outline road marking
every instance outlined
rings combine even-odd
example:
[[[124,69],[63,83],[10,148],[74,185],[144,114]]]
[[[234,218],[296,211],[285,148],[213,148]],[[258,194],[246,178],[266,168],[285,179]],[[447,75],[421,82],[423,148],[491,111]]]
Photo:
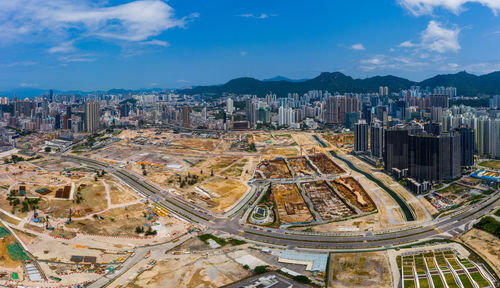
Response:
[[[441,230],[437,228],[432,224],[431,227],[435,230],[440,233],[442,233],[442,231]]]

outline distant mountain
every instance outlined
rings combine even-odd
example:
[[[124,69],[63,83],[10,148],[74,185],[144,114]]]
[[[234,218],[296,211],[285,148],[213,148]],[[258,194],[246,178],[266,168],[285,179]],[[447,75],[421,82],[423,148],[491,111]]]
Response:
[[[432,88],[439,86],[452,86],[457,87],[459,95],[470,96],[475,96],[479,94],[500,94],[500,72],[496,72],[480,76],[473,75],[464,71],[454,74],[438,75],[429,79],[419,82],[414,81],[390,75],[384,76],[378,76],[362,79],[355,79],[340,72],[324,72],[312,79],[300,81],[293,81],[281,76],[261,81],[253,78],[246,77],[234,79],[222,85],[202,86],[179,90],[180,93],[191,94],[213,93],[218,94],[226,93],[247,94],[255,94],[262,96],[270,92],[283,96],[289,93],[305,93],[311,90],[326,90],[332,93],[338,92],[341,93],[351,92],[358,93],[377,92],[380,86],[388,86],[390,91],[394,92],[409,88],[414,85],[418,85],[424,88],[428,86]]]
[[[55,95],[64,94],[72,94],[87,95],[97,93],[117,94],[140,93],[149,93],[155,91],[160,91],[164,89],[160,88],[142,88],[140,89],[131,90],[127,89],[111,89],[106,91],[100,90],[92,91],[70,90],[66,91],[54,90],[53,91]],[[18,99],[22,100],[26,98],[32,99],[36,96],[44,95],[51,89],[43,89],[33,88],[21,87],[4,91],[0,91],[0,97],[8,97],[9,99],[13,98],[16,93]]]
[[[49,91],[47,88],[47,90],[35,88],[25,87],[19,87],[21,88],[6,90],[8,91],[0,91],[0,97],[7,97],[11,99],[13,98],[16,93],[18,99],[23,99],[28,98],[32,99],[34,97],[39,95],[43,95]],[[54,90],[54,93],[58,93],[59,91]]]
[[[277,76],[275,77],[261,80],[264,82],[275,82],[279,81],[296,82],[303,82],[308,80],[310,80],[306,78],[302,79],[292,79],[282,76]]]
[[[378,76],[362,79],[355,79],[340,72],[324,72],[312,79],[303,79],[295,80],[280,76],[262,80],[246,77],[233,79],[224,84],[205,86],[197,86],[190,88],[178,89],[177,92],[191,95],[196,94],[205,94],[220,95],[224,93],[247,94],[255,94],[261,96],[271,92],[283,97],[290,93],[297,93],[302,94],[312,90],[325,90],[331,93],[337,92],[341,93],[352,92],[357,93],[378,92],[379,86],[388,86],[390,92],[397,92],[403,89],[407,89],[414,85],[418,85],[423,88],[441,86],[452,86],[456,87],[459,95],[468,96],[476,96],[482,94],[487,94],[491,95],[500,94],[500,71],[478,76],[464,71],[454,74],[448,74],[438,75],[420,82],[413,81],[391,75],[383,76]],[[16,92],[19,99],[30,98],[39,95],[44,95],[49,89],[42,89],[23,87],[6,91],[0,91],[0,97],[7,97],[12,98]],[[163,90],[159,88],[147,89],[143,88],[131,90],[125,89],[111,89],[107,91],[101,91],[109,94],[146,93]],[[92,94],[95,92],[71,91],[64,91],[54,90],[54,94],[78,94],[85,95]]]
[[[178,91],[181,93],[191,94],[212,93],[220,94],[226,92],[226,93],[247,94],[255,94],[262,96],[270,92],[272,92],[282,96],[288,93],[305,93],[311,90],[327,90],[332,93],[337,92],[341,93],[350,92],[373,92],[378,91],[379,86],[389,86],[390,91],[398,91],[415,84],[414,82],[401,78],[393,76],[380,76],[363,79],[354,79],[339,72],[323,72],[318,77],[300,82],[292,82],[284,80],[276,81],[262,81],[252,78],[247,77],[234,79],[222,85],[204,86],[199,86],[189,89],[185,89]]]

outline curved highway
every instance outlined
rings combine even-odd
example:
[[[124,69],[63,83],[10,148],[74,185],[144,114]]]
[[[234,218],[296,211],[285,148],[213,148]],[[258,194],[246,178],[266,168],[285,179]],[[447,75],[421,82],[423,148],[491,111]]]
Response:
[[[225,214],[231,216],[216,215],[166,191],[139,175],[90,158],[86,158],[68,155],[61,157],[100,169],[104,169],[138,192],[182,218],[196,225],[224,232],[253,241],[275,245],[322,249],[358,249],[380,247],[387,247],[408,244],[430,238],[450,238],[454,235],[462,233],[470,228],[475,220],[486,214],[500,202],[500,198],[497,192],[487,199],[480,202],[463,211],[431,221],[415,225],[410,229],[405,227],[400,230],[388,230],[380,232],[330,233],[305,232],[261,227],[246,224],[241,219],[245,211],[257,197],[255,194],[244,200],[249,201],[243,205],[237,205],[238,211]],[[257,191],[262,187],[257,184],[252,184],[253,191]]]

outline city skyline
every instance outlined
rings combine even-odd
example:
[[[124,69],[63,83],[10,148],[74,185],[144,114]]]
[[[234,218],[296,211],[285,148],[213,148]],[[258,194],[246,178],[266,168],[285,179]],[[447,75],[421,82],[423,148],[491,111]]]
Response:
[[[24,0],[14,2],[0,1],[2,20],[0,24],[1,77],[0,90],[22,87],[44,89],[51,87],[62,90],[95,90],[115,88],[135,89],[142,88],[177,88],[198,85],[219,84],[240,76],[246,76],[264,79],[281,75],[294,79],[312,78],[324,71],[339,71],[357,78],[391,74],[418,81],[437,74],[452,73],[463,70],[480,75],[500,69],[500,59],[495,50],[500,40],[500,28],[497,13],[500,8],[498,1],[442,1],[396,0],[361,3],[332,3],[320,0],[314,7],[305,3],[277,1],[270,3],[259,1],[248,2],[187,3],[180,1],[83,1],[73,2]]]

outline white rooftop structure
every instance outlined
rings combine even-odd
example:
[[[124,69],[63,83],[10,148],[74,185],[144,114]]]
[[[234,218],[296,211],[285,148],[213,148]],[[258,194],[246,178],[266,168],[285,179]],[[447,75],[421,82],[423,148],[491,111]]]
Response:
[[[306,265],[306,271],[313,271],[324,272],[326,269],[328,258],[328,254],[307,253],[303,253],[291,251],[284,251],[280,253],[278,261],[280,262],[294,264],[302,265]]]

